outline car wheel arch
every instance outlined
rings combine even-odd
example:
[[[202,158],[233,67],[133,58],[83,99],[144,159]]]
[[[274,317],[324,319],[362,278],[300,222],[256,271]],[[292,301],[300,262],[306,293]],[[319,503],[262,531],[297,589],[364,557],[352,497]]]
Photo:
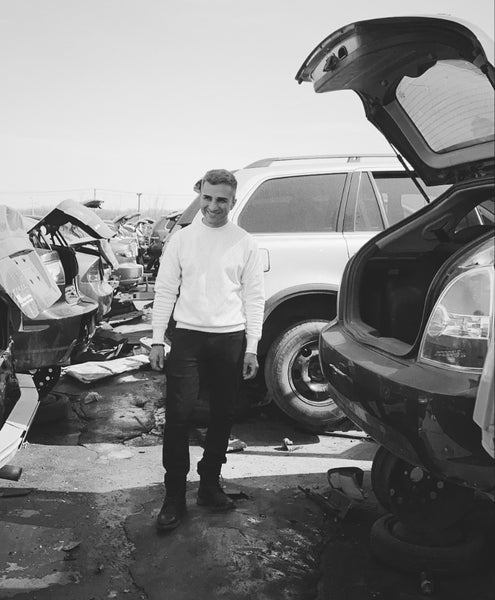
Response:
[[[338,286],[327,286],[317,289],[304,286],[287,290],[285,294],[278,294],[267,300],[265,310],[262,338],[260,342],[259,353],[264,356],[275,339],[285,330],[296,323],[309,319],[329,319],[329,315],[335,316]]]

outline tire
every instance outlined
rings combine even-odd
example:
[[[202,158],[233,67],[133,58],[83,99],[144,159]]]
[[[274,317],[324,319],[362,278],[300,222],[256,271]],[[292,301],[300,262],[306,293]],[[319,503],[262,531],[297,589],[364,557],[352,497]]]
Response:
[[[442,546],[431,546],[412,543],[395,535],[394,531],[398,523],[397,519],[392,515],[388,514],[379,518],[372,526],[370,537],[370,548],[375,557],[384,563],[399,570],[409,572],[419,572],[424,570],[437,573],[471,573],[478,569],[484,560],[485,546],[486,541],[482,530],[467,526],[463,539],[456,543]]]
[[[426,534],[436,531],[441,532],[460,522],[468,512],[473,503],[474,491],[437,478],[430,473],[403,460],[390,453],[384,446],[380,446],[376,453],[372,464],[371,475],[371,486],[378,501],[388,512],[392,513],[411,530]]]
[[[391,511],[391,505],[388,485],[387,484],[389,477],[389,472],[393,464],[395,458],[391,453],[386,450],[384,446],[379,446],[373,459],[371,470],[371,486],[376,498],[382,507],[388,511]]]
[[[330,395],[329,388],[320,367],[318,342],[320,332],[330,322],[325,320],[310,320],[300,322],[283,332],[272,344],[268,352],[265,364],[265,379],[269,395],[281,410],[298,423],[313,430],[322,430],[336,425],[346,418]]]

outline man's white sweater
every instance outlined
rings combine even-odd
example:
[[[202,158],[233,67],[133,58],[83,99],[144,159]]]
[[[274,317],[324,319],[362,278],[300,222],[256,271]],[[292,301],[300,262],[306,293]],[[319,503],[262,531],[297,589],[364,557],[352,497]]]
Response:
[[[172,312],[178,328],[217,333],[222,333],[246,330],[246,352],[255,352],[262,331],[264,304],[264,291],[263,270],[259,250],[253,237],[241,228],[229,221],[223,226],[217,228],[206,226],[199,217],[189,226],[175,233],[171,238],[163,254],[155,285],[155,293],[152,322],[154,343],[163,343],[166,328]]]

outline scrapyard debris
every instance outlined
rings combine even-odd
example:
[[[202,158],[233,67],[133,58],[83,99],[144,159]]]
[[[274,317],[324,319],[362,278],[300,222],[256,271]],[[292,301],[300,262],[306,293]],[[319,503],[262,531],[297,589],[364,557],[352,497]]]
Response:
[[[375,440],[370,436],[364,432],[360,431],[350,431],[346,433],[344,432],[328,431],[324,431],[319,434],[324,436],[350,439],[354,439],[358,440],[374,442]]]
[[[321,494],[314,492],[307,488],[303,488],[302,486],[297,486],[307,497],[313,501],[329,516],[343,520],[352,504],[351,500],[341,492],[335,489],[331,489],[327,498]]]
[[[226,452],[229,453],[236,452],[240,452],[244,450],[247,446],[247,444],[241,440],[237,438],[230,436],[228,446]]]
[[[232,435],[229,438],[229,443],[226,451],[227,453],[240,452],[244,450],[247,446],[245,442]],[[206,438],[208,428],[196,428],[195,431],[197,439],[198,444],[203,448]]]
[[[81,400],[83,404],[88,404],[102,400],[103,398],[98,392],[94,391],[90,391],[85,395],[84,396]]]
[[[361,468],[355,467],[340,467],[327,470],[327,478],[330,485],[334,490],[338,490],[344,493],[349,499],[356,501],[362,501],[366,498],[362,489],[364,474]]]
[[[234,500],[238,500],[249,499],[249,496],[240,490],[232,488],[228,486],[226,486],[223,490],[225,494],[229,497]]]
[[[63,369],[64,373],[70,375],[75,378],[84,383],[90,383],[111,376],[138,369],[149,364],[149,360],[147,356],[143,355],[135,355],[108,361],[100,361],[88,362],[75,365],[71,365]]]
[[[94,334],[91,339],[89,346],[87,350],[78,354],[72,361],[73,364],[82,363],[90,361],[99,361],[115,359],[126,353],[129,345],[128,338],[121,333],[115,331],[107,324],[98,326]]]
[[[75,541],[64,544],[57,549],[61,550],[66,553],[64,556],[63,560],[65,561],[69,561],[76,560],[77,556],[73,554],[73,551],[77,549],[80,546],[81,542],[79,541]]]
[[[292,440],[286,437],[282,440],[282,444],[280,447],[276,447],[275,450],[287,452],[293,452],[297,450],[302,448],[302,446],[294,446],[294,444]]]

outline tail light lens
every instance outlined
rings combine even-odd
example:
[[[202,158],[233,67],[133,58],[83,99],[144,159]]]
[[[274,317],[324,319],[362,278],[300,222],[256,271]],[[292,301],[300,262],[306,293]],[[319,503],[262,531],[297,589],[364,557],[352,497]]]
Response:
[[[50,275],[59,287],[65,285],[65,275],[62,263],[54,253],[43,253],[39,255],[40,258]]]
[[[427,325],[420,349],[420,360],[447,368],[481,371],[487,354],[489,342],[493,335],[494,272],[493,265],[471,269],[455,278],[446,288],[438,299]]]
[[[81,279],[83,281],[89,283],[97,283],[101,282],[102,278],[100,270],[98,263],[95,263],[90,267]]]

